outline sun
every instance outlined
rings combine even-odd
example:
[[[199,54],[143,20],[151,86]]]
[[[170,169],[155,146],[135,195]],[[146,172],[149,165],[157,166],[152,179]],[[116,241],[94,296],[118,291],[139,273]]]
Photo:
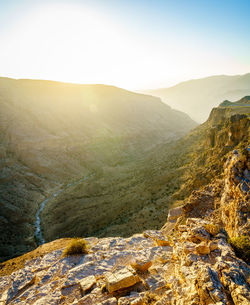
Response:
[[[5,44],[7,49],[6,56],[15,58],[15,71],[19,68],[22,73],[26,71],[30,78],[41,78],[81,83],[112,83],[115,74],[116,64],[120,59],[121,52],[126,52],[123,39],[115,26],[113,25],[101,15],[87,7],[76,5],[59,5],[55,4],[53,5],[45,5],[30,12],[15,29],[9,36]]]

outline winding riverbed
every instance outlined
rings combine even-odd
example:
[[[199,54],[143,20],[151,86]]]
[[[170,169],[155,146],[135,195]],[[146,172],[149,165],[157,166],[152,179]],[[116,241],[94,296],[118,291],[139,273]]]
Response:
[[[38,245],[41,245],[45,243],[46,242],[43,236],[42,230],[41,227],[41,220],[40,216],[46,205],[49,201],[53,199],[57,196],[62,192],[66,191],[67,189],[71,187],[79,184],[85,181],[90,177],[94,175],[95,174],[90,174],[92,175],[82,177],[82,178],[76,181],[69,183],[65,186],[56,192],[51,195],[51,196],[47,198],[41,203],[40,207],[36,213],[36,217],[35,226],[36,229],[35,234],[36,241]]]

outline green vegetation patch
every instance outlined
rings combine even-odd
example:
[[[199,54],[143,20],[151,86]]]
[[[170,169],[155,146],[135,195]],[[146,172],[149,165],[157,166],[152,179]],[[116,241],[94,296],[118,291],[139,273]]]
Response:
[[[236,255],[244,260],[248,263],[250,262],[250,239],[248,236],[242,235],[237,237],[231,238],[229,239],[229,243],[231,244],[235,251]]]

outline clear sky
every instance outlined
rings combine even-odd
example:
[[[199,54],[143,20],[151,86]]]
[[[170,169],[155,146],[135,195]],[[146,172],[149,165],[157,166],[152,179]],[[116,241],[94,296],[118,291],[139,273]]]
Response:
[[[0,76],[5,76],[17,78],[29,78],[48,79],[80,83],[101,83],[114,85],[129,89],[148,89],[168,86],[187,79],[203,77],[218,74],[242,74],[250,72],[250,0],[163,0],[60,0],[0,0]]]

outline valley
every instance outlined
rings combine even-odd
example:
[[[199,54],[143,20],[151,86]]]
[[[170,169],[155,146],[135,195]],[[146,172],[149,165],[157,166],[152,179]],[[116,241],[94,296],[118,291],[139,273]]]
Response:
[[[1,228],[2,228],[0,257],[4,260],[31,250],[38,245],[55,239],[76,236],[120,236],[127,237],[147,229],[160,229],[166,221],[167,212],[172,205],[181,205],[182,201],[190,195],[192,191],[200,188],[221,175],[227,154],[241,143],[247,143],[249,131],[249,119],[244,116],[249,107],[220,107],[213,109],[207,122],[195,128],[196,124],[183,113],[176,112],[153,97],[143,96],[125,91],[121,89],[102,86],[81,86],[51,82],[2,79],[2,137],[1,141],[2,157]],[[74,97],[70,116],[66,115],[69,109],[63,107],[71,95]],[[42,90],[37,101],[32,91]],[[104,114],[109,111],[112,104],[114,116]],[[230,122],[232,115],[236,115],[234,121]],[[94,118],[99,108],[98,119]],[[53,104],[47,101],[53,98]],[[112,95],[117,92],[117,99]],[[32,109],[27,113],[27,106]],[[121,105],[117,108],[118,99]],[[72,125],[73,117],[77,118]],[[184,133],[192,128],[189,134]],[[85,113],[89,110],[89,118]],[[99,101],[99,94],[103,100]],[[145,108],[144,101],[149,108]]]
[[[51,204],[55,199],[47,203],[44,211],[38,212],[42,202],[60,189],[69,184],[95,172],[97,177],[91,179],[81,188],[89,188],[89,200],[95,201],[99,197],[100,204],[106,200],[112,209],[113,200],[106,194],[100,194],[99,184],[103,183],[103,172],[107,179],[100,188],[110,187],[109,193],[112,189],[111,184],[118,185],[120,178],[124,180],[124,193],[128,184],[132,184],[132,177],[137,171],[137,162],[152,149],[161,143],[168,143],[180,137],[197,125],[185,114],[174,110],[162,103],[160,99],[145,95],[138,94],[114,87],[102,85],[77,85],[49,81],[19,80],[0,78],[0,103],[1,107],[0,120],[1,185],[0,196],[1,211],[0,226],[2,233],[0,239],[0,257],[2,261],[29,251],[36,247],[35,233],[36,229],[34,225],[38,220],[36,213],[41,217],[41,223],[46,229],[46,222],[51,226],[51,230],[45,233],[45,240],[58,235],[58,228],[64,223],[65,229],[59,234],[71,234],[75,235],[82,234],[83,230],[79,224],[83,215],[79,212],[87,202],[77,207],[79,199],[86,195],[77,194],[76,185],[69,185],[65,195],[71,202],[65,201],[54,222],[54,211],[58,211],[57,205]],[[107,226],[108,221],[99,219],[91,229],[85,231],[91,233],[95,230],[96,234]],[[78,198],[70,198],[73,191]],[[114,217],[119,212],[119,208],[114,210]],[[57,198],[62,198],[64,194],[59,194]],[[144,202],[139,198],[141,207]],[[136,198],[134,207],[138,204]],[[115,177],[111,172],[116,172]],[[129,198],[129,204],[133,205]],[[114,230],[115,234],[119,232]]]
[[[56,192],[45,200],[40,207],[43,232],[47,242],[34,250],[16,258],[3,262],[0,266],[0,299],[3,304],[55,304],[142,305],[207,304],[226,305],[248,305],[250,296],[249,279],[250,245],[249,239],[250,161],[250,121],[247,105],[243,114],[241,103],[250,99],[246,96],[236,104],[222,105],[213,109],[207,121],[178,140],[156,146],[141,158],[134,159],[113,168],[109,167],[90,176],[60,186],[61,193]],[[92,229],[90,224],[102,225]],[[139,221],[145,221],[146,230]],[[139,198],[145,202],[140,206]],[[84,249],[75,246],[85,245]],[[118,200],[123,203],[116,206]],[[113,223],[114,218],[119,220]]]
[[[213,110],[207,122],[192,130],[189,134],[178,140],[170,143],[162,144],[144,154],[143,158],[139,158],[116,167],[107,166],[91,180],[86,183],[70,188],[67,193],[62,193],[47,204],[42,215],[44,220],[44,227],[48,226],[49,230],[45,230],[46,240],[51,241],[57,238],[76,236],[95,236],[99,237],[112,236],[120,236],[127,237],[147,229],[160,229],[166,221],[167,210],[175,203],[180,205],[192,192],[203,187],[213,180],[221,176],[227,155],[231,150],[240,146],[248,146],[249,134],[249,118],[242,113],[242,108],[224,109],[219,107]],[[66,209],[69,202],[71,209]]]
[[[0,280],[0,305],[250,305],[250,55],[249,25],[250,1],[204,1],[56,0],[0,0]]]

